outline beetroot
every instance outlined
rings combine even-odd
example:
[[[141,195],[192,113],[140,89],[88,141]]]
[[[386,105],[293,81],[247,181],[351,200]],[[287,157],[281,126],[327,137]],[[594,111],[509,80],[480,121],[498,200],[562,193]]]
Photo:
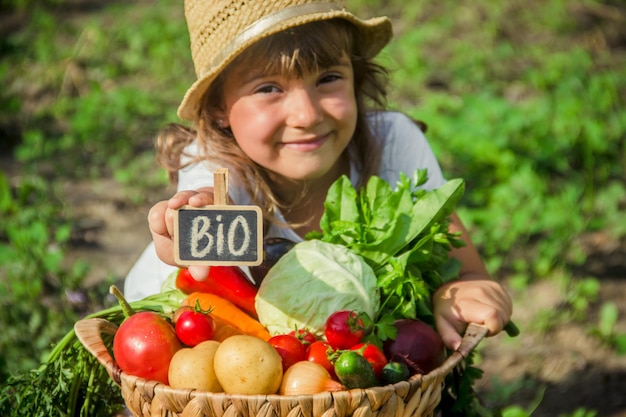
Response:
[[[426,374],[441,365],[445,357],[445,349],[444,344],[440,336],[431,326],[417,319],[397,319],[394,324],[398,330],[397,337],[393,340],[387,340],[384,344],[384,353],[389,361],[404,362],[409,368],[412,374]]]

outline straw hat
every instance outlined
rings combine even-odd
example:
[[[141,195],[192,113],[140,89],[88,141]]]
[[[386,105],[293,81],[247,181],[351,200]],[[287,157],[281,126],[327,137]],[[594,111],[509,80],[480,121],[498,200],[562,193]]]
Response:
[[[178,110],[179,117],[190,121],[196,117],[201,98],[217,75],[238,55],[246,48],[261,39],[285,29],[311,22],[339,18],[344,19],[354,24],[360,35],[366,57],[373,57],[388,43],[392,35],[391,21],[386,16],[362,20],[346,10],[341,0],[260,0],[185,0],[185,13],[190,36],[191,49],[197,80],[186,93]]]

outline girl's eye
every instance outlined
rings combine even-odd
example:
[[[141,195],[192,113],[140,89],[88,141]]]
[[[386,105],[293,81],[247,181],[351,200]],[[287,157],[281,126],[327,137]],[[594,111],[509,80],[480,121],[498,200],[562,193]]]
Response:
[[[321,77],[320,78],[318,83],[320,84],[329,83],[338,80],[342,78],[341,74],[337,73],[327,73],[329,74],[325,74]]]
[[[267,84],[269,85],[264,85],[260,86],[253,91],[257,94],[268,94],[275,93],[280,91],[278,87],[271,85]]]

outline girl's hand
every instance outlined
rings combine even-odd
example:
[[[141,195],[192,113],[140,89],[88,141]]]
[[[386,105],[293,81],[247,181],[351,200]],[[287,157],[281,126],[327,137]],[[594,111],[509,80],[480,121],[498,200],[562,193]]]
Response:
[[[492,336],[498,333],[509,323],[512,313],[512,302],[510,297],[500,284],[488,279],[477,279],[475,280],[460,280],[447,283],[437,290],[433,297],[433,305],[436,327],[446,346],[451,349],[456,350],[462,341],[461,333],[466,329],[468,323],[475,323],[483,325],[489,329],[488,336]]]
[[[155,204],[150,210],[148,216],[149,227],[155,246],[158,257],[164,262],[171,265],[176,265],[174,258],[174,242],[173,238],[174,222],[174,214],[176,210],[186,205],[197,207],[213,204],[213,188],[204,188],[196,191],[180,191],[168,200],[161,201]],[[197,280],[202,281],[206,279],[208,275],[208,267],[204,266],[189,266],[189,273]]]

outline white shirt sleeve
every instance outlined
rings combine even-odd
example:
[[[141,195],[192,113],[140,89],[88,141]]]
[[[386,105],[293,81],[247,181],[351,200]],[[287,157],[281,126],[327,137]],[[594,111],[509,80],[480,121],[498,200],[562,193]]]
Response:
[[[187,190],[195,190],[204,187],[212,187],[214,183],[213,174],[217,168],[207,161],[193,164],[179,170],[178,175],[178,183],[177,187],[178,191]],[[198,151],[197,142],[194,141],[184,149],[184,154],[192,155],[196,155]],[[181,161],[184,165],[187,162],[188,158],[183,156]]]
[[[158,257],[154,246],[154,242],[151,242],[142,253],[129,272],[124,282],[124,297],[129,301],[136,301],[145,298],[146,296],[159,293],[163,284],[172,272],[176,271],[177,267],[169,265],[161,261]]]

